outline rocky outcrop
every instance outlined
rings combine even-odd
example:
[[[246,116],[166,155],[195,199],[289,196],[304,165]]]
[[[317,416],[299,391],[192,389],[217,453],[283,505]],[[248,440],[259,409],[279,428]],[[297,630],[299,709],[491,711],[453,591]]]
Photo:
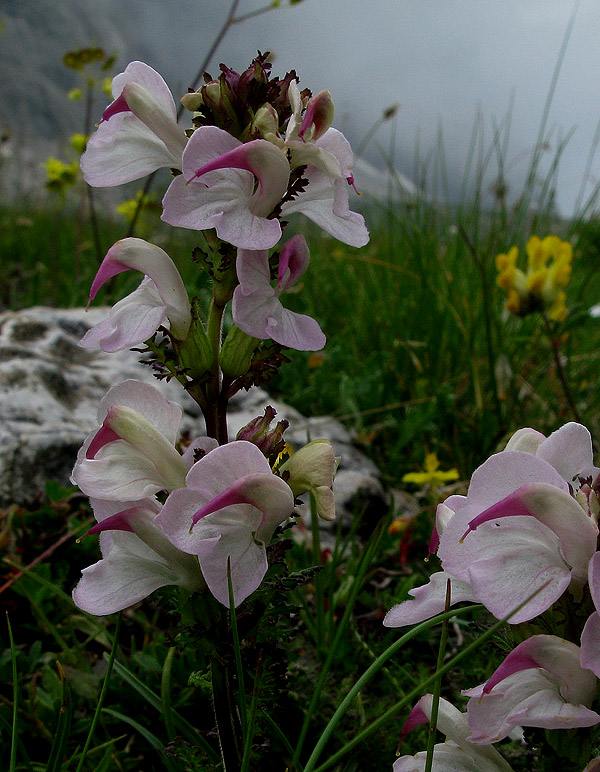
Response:
[[[156,383],[152,369],[139,363],[139,355],[129,350],[111,354],[84,349],[77,345],[84,332],[106,316],[106,309],[78,309],[64,310],[36,307],[21,311],[0,313],[0,506],[29,502],[44,492],[46,480],[51,478],[67,485],[76,454],[84,438],[97,424],[97,404],[111,386],[128,377]],[[229,428],[231,437],[252,418],[260,415],[268,403],[278,411],[277,419],[286,418],[291,422],[285,438],[296,448],[311,439],[324,438],[331,440],[336,454],[342,457],[335,484],[338,518],[345,528],[357,512],[365,511],[369,519],[379,519],[387,510],[387,501],[376,466],[353,446],[351,435],[341,423],[329,417],[305,417],[289,406],[270,398],[264,390],[256,388],[238,394],[231,402]],[[197,405],[176,382],[162,380],[159,386],[167,398],[180,403],[184,409],[183,429],[196,436],[203,432],[203,418]]]

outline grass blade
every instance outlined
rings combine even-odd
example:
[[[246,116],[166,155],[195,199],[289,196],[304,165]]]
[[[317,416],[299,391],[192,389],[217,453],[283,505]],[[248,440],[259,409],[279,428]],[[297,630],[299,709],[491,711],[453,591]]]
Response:
[[[18,721],[18,675],[16,659],[16,650],[12,630],[8,613],[7,612],[6,617],[10,645],[12,669],[13,689],[13,720],[11,736],[11,747],[9,767],[9,772],[15,772],[17,755]]]
[[[433,697],[430,720],[426,762],[424,772],[431,772],[432,768],[435,740],[437,729],[437,722],[442,679],[441,672],[443,665],[444,658],[448,633],[448,617],[443,622],[438,651],[438,655],[435,672],[437,676],[433,686]],[[446,591],[445,612],[449,611],[451,604],[451,582],[448,578]]]
[[[384,529],[385,521],[381,521],[372,536],[359,567],[348,597],[346,608],[337,629],[335,638],[328,651],[327,657],[323,665],[300,732],[293,760],[293,766],[297,767],[302,749],[310,724],[314,712],[318,704],[319,698],[338,646],[346,627],[362,584]]]
[[[46,772],[60,772],[71,727],[73,708],[73,704],[68,683],[64,672],[59,662],[57,662],[57,666],[61,683],[61,702],[59,710],[59,715],[49,758],[46,767]]]
[[[423,693],[423,689],[432,684],[478,648],[498,631],[513,616],[550,583],[546,582],[514,609],[504,618],[499,620],[484,633],[458,653],[439,669],[427,678],[363,730],[341,749],[330,756],[327,762],[316,768],[316,772],[322,772],[335,763],[350,750],[378,729],[397,713],[400,709],[413,702],[416,697]],[[420,632],[448,618],[454,614],[458,615],[472,610],[485,608],[480,603],[460,609],[448,611],[434,618],[421,623],[404,635],[387,649],[365,672],[352,688],[340,705],[319,739],[305,767],[305,772],[313,772],[315,765],[335,727],[360,690],[378,671],[383,663],[405,643],[415,637],[416,631]]]
[[[207,755],[212,763],[216,763],[220,761],[219,755],[206,740],[189,722],[176,711],[172,709],[173,724],[181,733],[187,741],[200,747]],[[122,664],[115,660],[114,665],[115,672],[133,688],[145,701],[159,712],[162,712],[162,705],[161,698],[154,692],[150,689]]]
[[[239,635],[237,625],[237,618],[234,601],[234,597],[231,576],[231,561],[229,556],[227,562],[227,572],[230,613],[230,626],[232,635],[238,685],[238,703],[243,731],[244,733],[248,732],[246,699],[243,666],[242,662]]]
[[[107,691],[116,655],[117,648],[122,616],[121,612],[118,613],[113,642],[108,662],[107,669],[104,678],[102,687],[96,708],[86,740],[79,761],[76,772],[81,772],[88,751],[91,744],[94,732],[99,719],[103,704]]]
[[[165,754],[164,745],[155,735],[132,718],[113,709],[108,708],[104,708],[102,712],[113,717],[130,726],[144,738],[159,755],[166,768],[171,772],[179,772],[179,767]]]
[[[169,648],[163,667],[161,681],[161,704],[164,722],[167,735],[169,741],[173,740],[175,736],[175,732],[172,715],[171,694],[171,673],[173,661],[177,648],[173,646]]]

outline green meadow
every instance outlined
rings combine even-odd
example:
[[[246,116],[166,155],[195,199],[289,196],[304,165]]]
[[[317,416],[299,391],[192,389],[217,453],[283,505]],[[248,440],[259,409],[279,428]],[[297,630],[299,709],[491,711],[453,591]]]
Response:
[[[537,148],[533,153],[524,190],[507,200],[501,134],[480,154],[477,130],[460,200],[448,203],[443,191],[443,151],[430,161],[419,196],[360,200],[372,235],[367,248],[347,248],[309,227],[312,260],[300,291],[287,297],[289,307],[317,318],[328,338],[321,353],[286,352],[290,358],[266,389],[307,415],[333,415],[353,433],[356,443],[379,467],[386,486],[411,494],[419,512],[409,524],[393,506],[374,520],[357,511],[351,533],[338,533],[335,548],[324,555],[316,527],[311,541],[294,539],[294,529],[283,534],[290,576],[282,579],[275,559],[263,587],[241,608],[236,622],[242,633],[261,604],[271,604],[269,614],[241,645],[242,667],[255,684],[251,699],[247,770],[369,772],[392,767],[404,719],[420,695],[435,688],[447,697],[484,680],[508,649],[505,625],[497,623],[481,646],[488,619],[480,610],[454,612],[439,661],[440,624],[426,623],[410,633],[382,628],[383,614],[439,565],[426,557],[436,504],[452,492],[464,492],[470,474],[518,428],[529,425],[547,434],[569,420],[582,420],[595,438],[600,436],[600,320],[588,312],[600,299],[600,224],[594,215],[595,191],[582,197],[577,215],[566,221],[552,207],[561,150],[543,173]],[[97,540],[74,541],[89,525],[90,511],[82,496],[50,479],[45,501],[19,502],[0,512],[0,542],[3,548],[0,600],[12,630],[0,655],[0,768],[26,772],[133,772],[219,769],[208,669],[211,652],[203,650],[201,625],[174,625],[172,587],[116,617],[94,618],[74,607],[70,594],[83,568],[98,559]],[[127,224],[112,208],[98,206],[91,221],[83,189],[77,187],[66,197],[48,197],[42,205],[25,202],[0,210],[0,303],[3,311],[39,305],[83,307],[101,258],[114,241],[127,235]],[[520,317],[505,310],[506,295],[497,285],[496,255],[518,245],[524,268],[526,240],[556,234],[573,245],[573,269],[566,291],[567,318],[557,323],[536,312]],[[186,284],[203,300],[208,289],[193,259],[194,233],[164,229],[153,209],[142,213],[135,233],[164,247],[177,263]],[[456,468],[459,480],[444,485],[403,483],[403,475],[423,470],[426,454],[435,454],[442,470]],[[515,770],[547,769],[523,747],[508,740],[499,746]],[[140,277],[118,276],[102,291],[95,303],[111,305],[136,285]],[[403,754],[424,749],[428,735],[424,728],[405,740]],[[495,195],[490,201],[487,169],[497,168]],[[391,194],[400,186],[392,176]]]

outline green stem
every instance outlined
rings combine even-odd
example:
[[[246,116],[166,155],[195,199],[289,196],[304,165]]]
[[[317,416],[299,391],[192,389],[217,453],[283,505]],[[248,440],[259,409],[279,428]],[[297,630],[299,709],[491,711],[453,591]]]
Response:
[[[215,657],[211,662],[211,671],[213,702],[223,765],[225,772],[240,772],[243,753],[242,733],[234,697],[233,679],[230,664],[220,658]]]
[[[433,698],[431,711],[426,761],[424,772],[431,772],[432,768],[434,748],[437,728],[437,723],[442,679],[441,674],[445,652],[448,633],[448,618],[446,618],[442,625],[436,668],[437,677],[434,683],[433,690]],[[449,578],[447,584],[445,606],[445,612],[449,611],[451,604],[451,583]]]
[[[540,592],[548,586],[549,582],[545,583],[515,608],[505,617],[497,622],[478,638],[451,659],[431,676],[427,678],[363,730],[341,749],[329,757],[328,761],[317,768],[315,772],[323,772],[335,763],[349,751],[378,729],[403,708],[421,694],[423,690],[454,667],[467,656],[477,649],[492,636]],[[445,612],[432,619],[419,624],[386,650],[367,670],[350,691],[336,711],[319,739],[305,767],[304,772],[313,772],[315,765],[334,729],[360,690],[377,672],[385,661],[403,645],[421,632],[454,614],[458,615],[466,612],[485,608],[480,604],[464,607],[466,608]]]
[[[7,612],[6,617],[10,647],[12,666],[13,692],[13,719],[11,739],[11,746],[9,767],[10,772],[14,772],[16,768],[18,733],[18,675],[16,659],[16,649],[8,613]]]
[[[498,385],[495,366],[495,360],[493,338],[491,326],[491,318],[492,298],[490,290],[488,278],[484,264],[478,252],[461,222],[459,224],[459,232],[466,246],[468,251],[471,255],[480,274],[481,280],[482,293],[484,302],[484,315],[486,346],[486,351],[488,362],[488,368],[492,391],[494,396],[494,405],[498,423],[501,428],[503,425],[503,421],[502,406],[500,401]]]
[[[107,692],[111,674],[117,650],[122,616],[121,612],[118,613],[113,642],[101,691],[93,718],[90,727],[79,761],[76,772],[81,772],[90,746],[92,741],[94,732],[99,719],[105,697]]]
[[[550,321],[543,310],[541,313],[544,323],[546,332],[550,341],[558,377],[565,397],[568,403],[575,420],[579,423],[583,423],[573,397],[560,356],[560,345],[558,340],[554,335]]]
[[[292,769],[298,768],[302,748],[308,732],[313,715],[316,709],[325,680],[329,671],[341,639],[345,633],[347,624],[352,612],[356,598],[362,586],[363,581],[379,542],[383,529],[381,522],[374,532],[358,570],[348,597],[347,605],[336,632],[335,638],[328,649],[328,655],[323,665],[308,708],[304,720],[297,743],[292,764]]]
[[[317,634],[316,643],[318,652],[321,656],[325,646],[324,635],[324,602],[323,571],[315,576],[315,584],[314,599],[316,618],[316,628]],[[320,537],[320,527],[316,504],[314,497],[311,493],[310,500],[311,528],[313,556],[313,563],[316,565],[322,565]]]
[[[244,675],[239,634],[237,626],[237,616],[234,601],[233,589],[231,579],[231,557],[227,558],[227,574],[230,609],[230,623],[237,674],[238,688],[238,699],[242,725],[246,738],[249,730],[247,716]]]
[[[260,687],[262,678],[262,649],[259,655],[256,669],[253,689],[248,722],[245,728],[245,735],[243,756],[241,772],[248,772],[250,766],[252,742],[254,735],[254,729],[258,704],[258,699],[260,691]]]
[[[207,435],[214,438],[221,444],[227,443],[226,422],[222,414],[220,393],[221,389],[220,355],[221,343],[222,324],[225,305],[217,301],[215,295],[215,289],[213,286],[213,293],[208,313],[207,326],[207,336],[213,356],[211,371],[211,379],[206,387],[207,405],[203,410],[206,423]]]

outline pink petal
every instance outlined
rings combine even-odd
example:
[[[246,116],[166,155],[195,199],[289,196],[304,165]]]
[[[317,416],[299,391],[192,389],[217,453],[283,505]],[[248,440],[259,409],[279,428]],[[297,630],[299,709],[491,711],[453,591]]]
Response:
[[[485,697],[480,701],[472,699],[468,706],[469,720],[472,732],[469,740],[474,743],[488,744],[503,739],[517,726],[530,726],[551,729],[567,729],[579,727],[593,726],[600,722],[600,716],[585,706],[566,703],[557,692],[555,682],[543,674],[542,670],[532,670],[514,674],[504,680],[502,693],[495,691]]]
[[[101,123],[89,141],[80,163],[85,181],[93,187],[112,187],[139,179],[160,168],[179,168],[182,156],[173,154],[153,132],[131,113],[120,113],[113,116],[110,121]]]
[[[79,344],[82,348],[99,349],[109,352],[124,350],[141,344],[153,335],[161,325],[171,326],[167,316],[167,309],[153,282],[149,277],[145,277],[139,287],[112,307],[107,318],[90,329],[81,340]]]
[[[290,169],[285,153],[273,144],[263,139],[257,139],[237,146],[222,155],[195,169],[192,175],[188,177],[189,160],[185,160],[184,174],[188,183],[201,177],[208,172],[220,169],[241,169],[252,173],[258,179],[258,191],[253,195],[252,206],[252,211],[259,216],[266,217],[280,201],[287,189]],[[201,128],[196,133],[200,136]]]
[[[303,235],[296,235],[286,242],[280,253],[278,272],[278,285],[281,290],[287,290],[297,282],[306,271],[310,262],[310,257],[309,248]]]
[[[228,169],[221,171],[209,172],[200,180],[187,184],[181,175],[172,181],[163,199],[163,212],[161,219],[175,226],[198,230],[215,228],[219,238],[238,247],[253,250],[269,249],[277,243],[281,236],[281,227],[278,220],[255,215],[250,207],[253,184],[253,177],[247,172]]]
[[[175,105],[168,87],[160,75],[149,66],[141,62],[132,62],[125,70],[113,79],[112,89],[115,100],[105,111],[103,120],[88,142],[87,148],[81,159],[81,167],[88,184],[99,187],[119,185],[139,178],[162,167],[180,167],[182,152],[187,140],[184,131],[177,126]],[[124,112],[126,108],[139,113]],[[141,114],[146,123],[141,120]]]
[[[226,489],[208,502],[195,513],[192,519],[193,526],[201,519],[213,513],[231,506],[242,504],[248,504],[260,510],[267,519],[281,522],[292,513],[294,504],[292,492],[288,485],[280,478],[271,472],[267,473],[258,473],[246,475],[240,478]]]
[[[503,451],[492,456],[476,469],[472,476],[468,493],[468,501],[470,505],[478,507],[481,512],[507,496],[522,486],[528,483],[547,483],[568,492],[568,485],[559,474],[549,463],[526,452],[518,451]]]
[[[566,560],[573,568],[574,576],[582,581],[586,579],[589,561],[595,551],[598,532],[596,526],[573,497],[564,491],[545,483],[531,483],[522,486],[470,521],[467,532],[486,522],[493,522],[500,518],[518,516],[533,517],[551,529],[559,538],[562,551]]]
[[[408,591],[409,595],[413,596],[414,600],[407,600],[395,606],[386,614],[383,623],[385,627],[399,627],[416,624],[443,612],[445,608],[447,585],[449,579],[451,583],[451,606],[464,601],[474,601],[473,591],[468,583],[459,580],[444,572],[438,572],[431,576],[428,584]]]
[[[113,78],[111,87],[114,98],[118,99],[126,86],[131,83],[137,83],[148,91],[158,103],[163,111],[171,116],[175,121],[176,115],[176,109],[173,97],[169,88],[160,74],[148,65],[140,61],[133,61],[126,68],[124,72],[119,74]]]
[[[90,301],[94,298],[100,287],[113,276],[128,269],[136,270],[152,279],[159,295],[165,305],[165,312],[171,323],[172,332],[180,339],[186,338],[192,320],[188,295],[178,270],[171,258],[162,249],[139,238],[127,238],[118,241],[110,248],[97,273],[90,291]],[[147,339],[148,335],[141,340]]]
[[[227,565],[230,561],[234,606],[236,607],[258,588],[268,568],[265,546],[257,544],[250,538],[239,538],[236,533],[224,533],[220,539],[206,539],[199,543],[198,556],[204,577],[211,592],[224,606],[229,607],[229,594],[227,574]]]
[[[103,540],[103,559],[82,571],[82,577],[73,592],[74,603],[80,608],[88,613],[100,616],[111,614],[129,607],[142,600],[158,588],[177,583],[177,577],[167,564],[133,534],[122,532],[111,532],[103,535],[108,538]]]
[[[587,428],[575,422],[571,422],[564,425],[554,432],[540,444],[536,455],[551,464],[567,482],[573,482],[581,474],[589,474],[593,466],[593,452],[591,435]]]
[[[590,615],[586,622],[581,635],[581,667],[588,669],[600,679],[600,614],[595,612]]]

